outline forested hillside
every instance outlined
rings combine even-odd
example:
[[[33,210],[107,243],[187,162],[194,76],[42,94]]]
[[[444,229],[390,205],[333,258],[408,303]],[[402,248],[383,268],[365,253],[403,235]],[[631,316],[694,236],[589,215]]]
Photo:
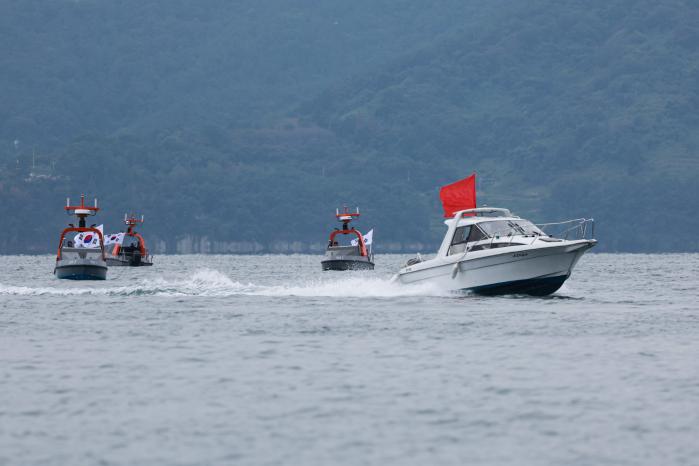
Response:
[[[446,0],[428,3],[405,1],[241,1],[1,1],[0,38],[5,45],[0,60],[0,175],[0,253],[49,252],[65,219],[61,211],[65,196],[97,195],[104,209],[100,217],[112,231],[126,209],[146,213],[145,233],[164,251],[256,252],[306,250],[321,247],[338,204],[360,205],[365,213],[361,225],[375,227],[378,250],[429,249],[443,234],[437,192],[440,185],[478,171],[480,202],[507,207],[538,222],[583,215],[598,218],[599,251],[698,251],[696,210],[699,194],[699,5],[689,1],[496,1]]]

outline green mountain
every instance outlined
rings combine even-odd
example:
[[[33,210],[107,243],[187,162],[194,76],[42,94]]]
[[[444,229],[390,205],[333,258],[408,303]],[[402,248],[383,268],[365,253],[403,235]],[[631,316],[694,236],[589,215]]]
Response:
[[[139,210],[148,216],[144,231],[162,251],[299,251],[322,247],[338,204],[362,206],[362,227],[375,227],[378,250],[430,250],[443,234],[437,191],[439,186],[478,171],[479,202],[506,207],[539,222],[583,216],[596,218],[600,251],[698,251],[699,241],[692,233],[699,223],[690,213],[699,196],[699,6],[689,1],[545,1],[331,2],[266,0],[237,2],[213,1],[38,2],[0,1],[0,36],[10,52],[0,56],[0,144],[0,217],[5,225],[0,252],[48,252],[64,220],[60,212],[66,195],[98,195],[105,210],[100,217],[112,231],[125,210]]]

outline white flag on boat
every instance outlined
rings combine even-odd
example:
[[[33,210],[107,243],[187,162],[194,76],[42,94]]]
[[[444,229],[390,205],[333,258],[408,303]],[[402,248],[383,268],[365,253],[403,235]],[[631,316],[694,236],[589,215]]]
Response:
[[[74,238],[74,243],[75,247],[80,248],[96,248],[100,247],[99,235],[91,231],[78,233]],[[94,227],[102,233],[103,233],[103,225],[98,225],[100,226]]]
[[[86,232],[81,232],[77,234],[74,238],[74,243],[75,247],[80,248],[96,248],[100,246],[99,240],[99,236],[93,232],[90,231]]]
[[[123,242],[125,234],[124,232],[120,232],[120,233],[105,235],[104,240],[104,244],[107,245],[117,244],[121,245]]]
[[[363,236],[365,245],[368,246],[372,244],[373,240],[373,229],[372,229]],[[351,241],[351,245],[353,246],[357,246],[358,244],[358,239],[355,239]]]

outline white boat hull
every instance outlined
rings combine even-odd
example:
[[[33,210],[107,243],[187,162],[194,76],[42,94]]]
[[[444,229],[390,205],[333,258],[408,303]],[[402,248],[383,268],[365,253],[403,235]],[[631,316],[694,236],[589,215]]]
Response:
[[[398,282],[406,284],[430,282],[445,290],[467,290],[484,294],[501,294],[520,293],[536,295],[546,295],[555,292],[570,275],[574,267],[582,255],[597,242],[593,240],[581,240],[577,241],[564,241],[557,243],[545,243],[535,246],[529,245],[470,252],[465,255],[459,254],[447,257],[437,263],[430,261],[403,268],[397,277]]]

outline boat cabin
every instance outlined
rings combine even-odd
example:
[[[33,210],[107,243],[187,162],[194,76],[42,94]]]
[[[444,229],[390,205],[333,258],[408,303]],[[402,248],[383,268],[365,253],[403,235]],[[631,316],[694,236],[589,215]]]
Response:
[[[531,222],[513,215],[507,209],[479,208],[465,211],[451,219],[445,221],[449,229],[438,254],[445,256],[480,250],[524,245],[530,243],[533,238],[547,236],[544,232]]]
[[[147,256],[147,251],[145,247],[145,243],[142,239],[140,234],[125,234],[122,243],[116,245],[113,251],[113,255],[125,254],[129,255],[138,254],[142,256]]]
[[[353,228],[346,230],[335,230],[331,233],[326,252],[327,252],[326,257],[353,256],[369,256],[362,234],[357,230]],[[345,235],[356,236],[355,244],[341,244],[338,242],[337,235]]]

